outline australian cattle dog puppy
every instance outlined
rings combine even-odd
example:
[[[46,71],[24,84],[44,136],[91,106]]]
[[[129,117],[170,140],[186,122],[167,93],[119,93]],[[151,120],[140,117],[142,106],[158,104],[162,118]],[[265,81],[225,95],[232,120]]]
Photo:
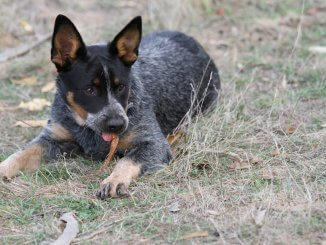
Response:
[[[94,159],[105,159],[114,133],[120,138],[116,153],[121,156],[111,174],[101,182],[97,195],[101,199],[125,195],[131,182],[146,171],[154,170],[168,163],[172,158],[170,146],[166,139],[167,135],[173,132],[187,114],[193,116],[206,110],[216,102],[220,86],[218,71],[213,61],[198,42],[183,33],[172,31],[157,32],[142,37],[142,24],[141,17],[136,17],[119,32],[112,41],[106,44],[86,46],[75,25],[66,16],[58,15],[55,22],[52,40],[51,59],[58,71],[56,82],[57,89],[48,122],[40,134],[22,150],[10,156],[0,164],[0,176],[10,178],[22,171],[36,170],[42,162],[53,160],[65,152],[68,156],[74,153],[92,157]]]

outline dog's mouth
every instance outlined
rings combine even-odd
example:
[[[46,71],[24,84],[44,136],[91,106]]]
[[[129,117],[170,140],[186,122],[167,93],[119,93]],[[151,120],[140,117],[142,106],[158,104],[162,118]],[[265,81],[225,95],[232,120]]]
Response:
[[[103,140],[107,142],[111,142],[113,138],[113,134],[111,133],[106,132],[102,132],[102,134],[101,135]]]

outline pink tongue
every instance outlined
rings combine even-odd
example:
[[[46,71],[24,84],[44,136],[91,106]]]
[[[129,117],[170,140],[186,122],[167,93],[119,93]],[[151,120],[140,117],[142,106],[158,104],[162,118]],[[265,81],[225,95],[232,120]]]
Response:
[[[102,135],[103,140],[108,142],[112,141],[112,134],[103,132]]]

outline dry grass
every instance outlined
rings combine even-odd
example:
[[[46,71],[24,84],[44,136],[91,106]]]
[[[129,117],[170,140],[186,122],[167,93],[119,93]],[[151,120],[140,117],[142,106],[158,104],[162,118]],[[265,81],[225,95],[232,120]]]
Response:
[[[10,183],[0,182],[0,241],[4,244],[38,243],[56,238],[59,233],[54,223],[61,213],[74,210],[82,227],[75,244],[104,244],[108,242],[120,244],[160,244],[164,243],[191,244],[213,243],[222,244],[321,244],[326,241],[326,145],[325,112],[326,82],[325,55],[308,53],[308,47],[314,45],[326,46],[325,22],[326,6],[322,1],[205,1],[163,1],[124,1],[114,2],[98,1],[98,5],[88,3],[56,1],[48,7],[49,1],[9,1],[1,3],[0,27],[6,32],[20,33],[20,20],[28,20],[39,34],[51,31],[54,15],[63,11],[74,19],[78,26],[88,30],[82,33],[87,43],[106,40],[134,15],[143,14],[145,31],[160,29],[180,29],[195,36],[208,50],[220,68],[223,88],[218,107],[208,115],[196,118],[182,129],[186,134],[174,147],[176,157],[170,166],[156,173],[144,176],[130,188],[132,195],[129,199],[95,200],[94,193],[100,179],[87,183],[80,178],[86,173],[96,170],[100,164],[81,159],[70,160],[63,157],[54,164],[45,166],[34,174],[27,174],[13,179]],[[0,115],[1,119],[0,159],[14,151],[37,134],[37,130],[23,129],[12,130],[11,126],[16,120],[29,118],[47,118],[47,111],[32,114],[19,110],[8,110],[21,101],[37,97],[52,99],[53,93],[41,93],[39,87],[53,78],[54,70],[48,59],[49,44],[45,44],[41,48],[13,61],[1,64],[0,85]],[[11,85],[10,78],[37,75],[39,86],[34,87]],[[200,230],[209,232],[208,237],[178,240],[181,236]],[[19,44],[36,37],[23,35],[15,40]],[[87,28],[87,23],[95,24],[102,28]],[[215,9],[223,9],[223,15],[216,15]],[[42,10],[38,13],[29,11],[36,8]],[[22,19],[13,18],[18,12]],[[9,47],[3,45],[1,51]]]

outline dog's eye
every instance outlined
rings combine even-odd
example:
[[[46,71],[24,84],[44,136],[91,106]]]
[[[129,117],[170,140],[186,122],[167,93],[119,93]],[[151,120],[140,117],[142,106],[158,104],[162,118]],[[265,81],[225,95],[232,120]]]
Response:
[[[96,94],[96,90],[92,87],[87,88],[84,92],[88,95],[91,95],[92,96]]]
[[[118,92],[122,92],[124,90],[125,86],[126,85],[120,84],[117,89],[118,89]]]

